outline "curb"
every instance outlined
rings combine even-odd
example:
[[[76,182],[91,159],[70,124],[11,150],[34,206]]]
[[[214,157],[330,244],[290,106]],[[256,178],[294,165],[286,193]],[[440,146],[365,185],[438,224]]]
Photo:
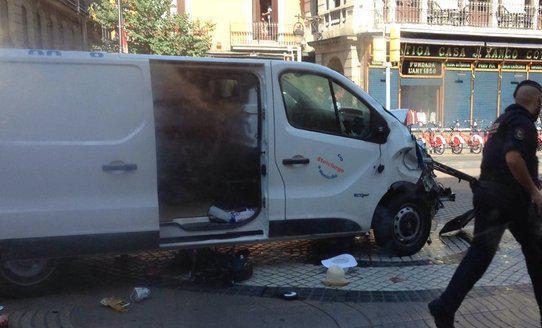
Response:
[[[66,307],[61,309],[41,309],[25,311],[20,311],[14,312],[9,315],[9,328],[75,328],[71,323],[71,318],[74,307]]]

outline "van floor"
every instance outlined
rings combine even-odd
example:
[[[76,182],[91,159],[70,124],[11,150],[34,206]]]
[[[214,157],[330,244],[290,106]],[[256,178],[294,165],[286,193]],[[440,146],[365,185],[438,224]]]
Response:
[[[170,221],[174,219],[191,218],[198,217],[203,217],[207,216],[209,208],[213,205],[214,201],[210,200],[202,200],[189,202],[188,204],[173,204],[161,203],[159,208],[160,218],[160,222],[166,222]]]

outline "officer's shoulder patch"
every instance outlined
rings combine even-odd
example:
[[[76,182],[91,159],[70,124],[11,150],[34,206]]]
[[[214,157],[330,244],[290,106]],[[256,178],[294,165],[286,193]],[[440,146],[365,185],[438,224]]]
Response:
[[[522,128],[516,128],[516,130],[514,132],[514,138],[521,141],[524,140],[525,136],[525,130]]]

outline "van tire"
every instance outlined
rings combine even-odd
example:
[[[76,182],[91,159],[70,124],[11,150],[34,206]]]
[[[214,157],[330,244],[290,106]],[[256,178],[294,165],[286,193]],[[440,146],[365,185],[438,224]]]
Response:
[[[0,262],[0,284],[2,293],[12,294],[12,296],[35,296],[40,294],[46,290],[48,283],[54,280],[57,272],[59,261],[55,259],[50,259],[40,258],[40,259],[5,261]]]
[[[390,251],[397,256],[407,256],[415,254],[424,246],[428,239],[431,229],[431,218],[429,212],[423,205],[423,201],[413,193],[403,193],[392,196],[388,202],[379,206],[375,212],[374,222],[373,226],[375,239],[378,246]]]

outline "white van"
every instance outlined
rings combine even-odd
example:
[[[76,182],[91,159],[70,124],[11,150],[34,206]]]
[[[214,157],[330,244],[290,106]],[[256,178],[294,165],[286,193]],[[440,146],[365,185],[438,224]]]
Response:
[[[158,248],[191,248],[231,243],[258,242],[289,238],[313,238],[355,235],[373,229],[378,243],[402,255],[416,253],[428,239],[432,220],[439,206],[439,188],[426,168],[408,129],[350,80],[320,65],[282,61],[192,58],[35,50],[2,49],[0,53],[0,244],[0,275],[12,284],[24,286],[34,285],[49,277],[59,258],[109,252],[117,253]],[[208,215],[212,206],[228,212],[241,211],[254,214],[238,222],[219,222]]]

